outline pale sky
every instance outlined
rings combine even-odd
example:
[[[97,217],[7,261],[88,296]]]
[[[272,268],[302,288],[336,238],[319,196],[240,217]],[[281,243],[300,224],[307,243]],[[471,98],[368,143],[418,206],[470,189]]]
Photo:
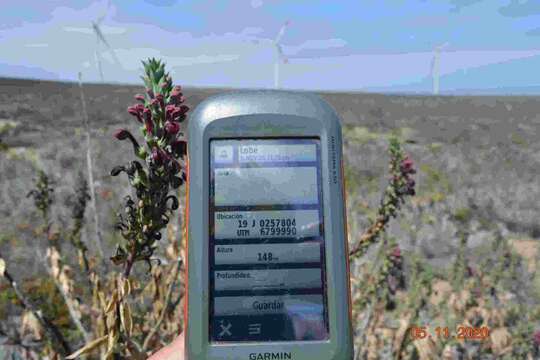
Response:
[[[276,48],[273,42],[284,23],[290,21],[279,41],[287,63],[279,62],[279,82],[284,89],[380,91],[385,92],[432,92],[431,69],[435,47],[447,43],[440,53],[439,64],[440,93],[493,92],[506,93],[519,92],[540,93],[540,0],[392,0],[310,1],[246,0],[215,1],[201,0],[80,1],[2,0],[0,15],[0,77],[17,77],[74,81],[81,70],[85,81],[101,82],[96,60],[96,53],[101,60],[105,82],[140,83],[141,60],[151,57],[163,58],[176,82],[186,86],[250,88],[273,88],[275,79]],[[98,43],[91,23],[104,15],[100,28],[118,60],[117,64],[104,44]]]

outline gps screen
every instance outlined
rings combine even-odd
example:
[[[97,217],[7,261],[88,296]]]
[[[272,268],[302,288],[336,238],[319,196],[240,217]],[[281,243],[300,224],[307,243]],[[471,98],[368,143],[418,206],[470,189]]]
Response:
[[[210,140],[210,195],[209,282],[210,286],[209,333],[211,342],[280,341],[296,341],[325,340],[329,338],[326,299],[323,217],[320,157],[320,140],[313,138]]]

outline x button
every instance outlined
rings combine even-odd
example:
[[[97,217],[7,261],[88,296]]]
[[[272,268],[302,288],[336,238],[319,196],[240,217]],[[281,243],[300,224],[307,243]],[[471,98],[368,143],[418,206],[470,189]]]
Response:
[[[220,322],[220,325],[221,331],[218,336],[221,337],[227,336],[231,336],[232,334],[230,330],[232,327],[232,325],[229,321],[226,326],[225,323],[222,319]]]

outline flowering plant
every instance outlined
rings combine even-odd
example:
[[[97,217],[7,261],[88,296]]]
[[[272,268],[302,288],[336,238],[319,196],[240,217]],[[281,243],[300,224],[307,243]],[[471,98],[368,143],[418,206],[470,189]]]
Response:
[[[131,142],[136,156],[143,161],[133,160],[127,164],[114,167],[111,172],[112,177],[125,171],[136,193],[136,202],[130,195],[125,198],[124,214],[119,213],[117,226],[126,242],[117,247],[115,255],[111,258],[114,264],[124,264],[124,277],[128,276],[134,263],[140,260],[147,261],[150,265],[150,259],[156,249],[155,242],[161,238],[161,231],[169,222],[169,217],[179,206],[177,196],[168,194],[171,189],[178,189],[186,180],[185,164],[184,160],[187,148],[183,132],[180,131],[180,125],[185,121],[189,108],[183,104],[185,100],[180,86],[173,86],[171,77],[165,71],[165,64],[158,60],[151,59],[143,63],[145,74],[143,80],[146,86],[146,95],[139,94],[134,97],[139,103],[128,107],[128,111],[141,125],[140,129],[145,142],[142,147],[128,129],[117,129],[113,136],[120,141],[127,140]]]
[[[391,137],[389,146],[390,160],[389,168],[390,172],[390,181],[382,197],[380,206],[378,210],[378,215],[374,223],[362,234],[354,247],[350,250],[349,255],[354,258],[363,255],[370,245],[376,242],[381,233],[383,232],[390,219],[397,216],[397,212],[405,201],[406,196],[415,196],[415,181],[411,176],[416,173],[413,160],[409,156],[405,154],[401,148],[399,140]]]

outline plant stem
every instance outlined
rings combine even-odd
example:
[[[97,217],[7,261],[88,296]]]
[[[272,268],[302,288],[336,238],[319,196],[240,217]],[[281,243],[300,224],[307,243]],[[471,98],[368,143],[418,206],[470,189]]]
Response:
[[[173,287],[175,283],[175,279],[177,278],[182,263],[182,259],[180,257],[176,262],[172,276],[167,291],[164,303],[164,306],[161,312],[160,316],[158,320],[154,326],[148,334],[143,343],[143,350],[146,350],[151,340],[158,330],[162,323],[165,317],[167,311],[171,296]]]
[[[128,279],[131,272],[132,268],[134,264],[136,252],[136,246],[132,247],[131,251],[126,261],[126,266],[124,270],[123,277],[126,279]]]
[[[83,121],[85,128],[85,134],[87,146],[86,156],[89,187],[91,195],[91,204],[94,216],[95,233],[95,237],[96,247],[99,254],[104,259],[104,254],[102,244],[102,239],[96,202],[95,189],[93,175],[93,171],[91,151],[91,143],[89,123],[89,119],[87,111],[82,82],[82,75],[79,71],[78,76],[83,115]]]
[[[3,275],[13,289],[15,294],[25,310],[30,311],[37,319],[51,341],[52,347],[61,354],[65,356],[72,352],[69,345],[58,328],[48,319],[37,310],[24,295],[20,290],[17,283],[9,272],[6,269]]]
[[[81,321],[80,313],[77,308],[78,304],[67,291],[65,291],[62,283],[58,276],[55,276],[53,269],[51,264],[46,261],[45,262],[46,267],[63,299],[67,307],[70,317],[72,321],[83,337],[86,343],[90,342],[92,340],[90,334],[84,327]],[[52,254],[55,252],[59,253],[58,249],[54,246],[50,246],[48,250],[48,254]],[[63,265],[60,261],[58,270],[58,274],[61,274],[63,271]]]
[[[367,248],[373,241],[377,239],[380,234],[384,229],[390,218],[386,216],[379,216],[374,224],[371,225],[360,237],[357,243],[350,249],[349,254],[350,257],[354,257],[363,254]]]

